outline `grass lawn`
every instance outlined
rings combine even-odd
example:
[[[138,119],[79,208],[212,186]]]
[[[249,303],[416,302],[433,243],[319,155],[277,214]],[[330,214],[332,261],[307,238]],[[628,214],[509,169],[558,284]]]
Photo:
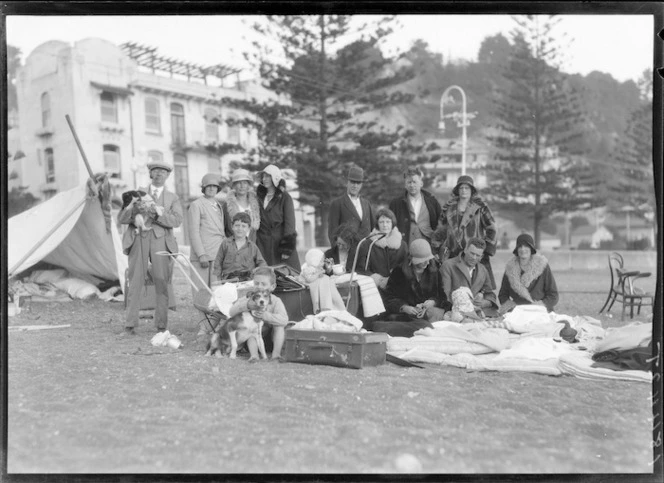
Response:
[[[8,438],[7,467],[8,473],[208,473],[212,474],[267,473],[393,473],[403,469],[400,458],[409,453],[417,459],[404,469],[424,473],[547,473],[651,473],[653,451],[651,385],[621,381],[590,381],[569,376],[553,377],[527,373],[471,372],[453,367],[426,365],[425,369],[405,368],[390,364],[357,370],[299,364],[206,358],[196,335],[200,316],[191,305],[191,288],[177,270],[174,281],[178,309],[169,313],[169,329],[185,343],[182,350],[152,347],[150,340],[155,333],[151,320],[142,321],[136,337],[127,341],[117,337],[123,326],[124,304],[74,300],[66,303],[33,303],[8,325],[70,324],[69,328],[35,331],[10,331],[8,338]],[[614,306],[609,316],[596,314],[605,300],[608,283],[604,269],[596,273],[562,272],[555,274],[562,296],[557,313],[595,316],[606,327],[621,326],[619,305]]]

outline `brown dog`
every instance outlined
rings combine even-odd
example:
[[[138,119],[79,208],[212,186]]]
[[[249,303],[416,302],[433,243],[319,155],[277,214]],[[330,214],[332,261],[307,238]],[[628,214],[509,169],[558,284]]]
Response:
[[[230,358],[235,360],[237,351],[239,345],[245,342],[252,337],[256,340],[261,358],[267,359],[264,342],[262,336],[263,321],[254,317],[251,312],[246,311],[236,315],[230,318],[225,321],[221,321],[211,337],[206,355],[214,355],[217,357],[222,357],[230,352]],[[265,310],[270,300],[270,290],[256,290],[251,292],[247,293],[247,299],[252,300],[261,311]],[[256,361],[257,357],[251,356],[249,361]]]

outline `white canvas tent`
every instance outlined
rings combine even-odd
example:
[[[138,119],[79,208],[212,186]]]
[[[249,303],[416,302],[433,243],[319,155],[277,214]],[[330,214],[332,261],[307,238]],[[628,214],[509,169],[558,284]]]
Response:
[[[59,193],[52,198],[8,220],[8,277],[18,275],[41,261],[64,268],[74,277],[96,284],[103,280],[119,280],[122,288],[124,284],[124,274],[127,267],[127,258],[122,252],[122,244],[115,222],[111,222],[110,233],[106,232],[106,224],[98,197],[86,198],[86,184],[67,191]]]

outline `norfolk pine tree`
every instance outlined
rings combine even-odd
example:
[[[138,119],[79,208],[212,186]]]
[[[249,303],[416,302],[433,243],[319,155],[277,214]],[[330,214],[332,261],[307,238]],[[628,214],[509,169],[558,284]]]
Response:
[[[539,246],[541,222],[557,211],[572,211],[593,201],[593,194],[579,185],[580,174],[589,172],[580,161],[579,139],[583,133],[584,114],[575,95],[560,68],[561,52],[552,33],[559,20],[552,16],[515,16],[516,27],[511,33],[513,45],[504,75],[509,82],[508,90],[497,98],[495,116],[497,124],[493,135],[488,136],[496,151],[495,160],[488,166],[489,188],[485,190],[496,206],[532,212],[534,242]]]
[[[274,103],[268,106],[250,102],[242,106],[254,116],[242,121],[258,130],[261,147],[259,168],[270,163],[297,170],[300,201],[315,206],[317,219],[317,243],[324,243],[329,202],[345,191],[345,173],[351,162],[365,169],[367,180],[362,192],[374,205],[387,203],[402,186],[401,173],[405,163],[401,155],[410,155],[414,151],[407,141],[414,133],[399,126],[395,128],[381,125],[380,110],[411,100],[413,96],[399,92],[396,86],[413,76],[412,69],[396,67],[395,59],[385,56],[380,48],[381,43],[391,32],[395,21],[393,17],[384,17],[376,22],[357,27],[352,26],[352,17],[347,15],[268,16],[252,25],[253,32],[258,34],[253,53],[244,56],[256,66],[265,87],[289,99],[289,103]],[[272,117],[267,122],[264,116],[269,113]]]

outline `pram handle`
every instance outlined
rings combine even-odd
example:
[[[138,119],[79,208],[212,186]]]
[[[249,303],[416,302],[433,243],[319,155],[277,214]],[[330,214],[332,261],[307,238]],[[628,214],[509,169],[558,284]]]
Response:
[[[183,265],[185,265],[185,263],[180,260],[179,257],[180,255],[185,261],[187,266],[191,269],[193,267],[191,263],[187,258],[185,254],[178,252],[173,253],[166,251],[160,251],[155,253],[158,255],[167,256],[172,258],[182,272],[185,277],[189,282],[195,289],[200,289],[194,282],[184,269]],[[202,285],[208,293],[212,295],[213,293],[211,289],[196,270],[191,270],[190,273],[194,273]]]

